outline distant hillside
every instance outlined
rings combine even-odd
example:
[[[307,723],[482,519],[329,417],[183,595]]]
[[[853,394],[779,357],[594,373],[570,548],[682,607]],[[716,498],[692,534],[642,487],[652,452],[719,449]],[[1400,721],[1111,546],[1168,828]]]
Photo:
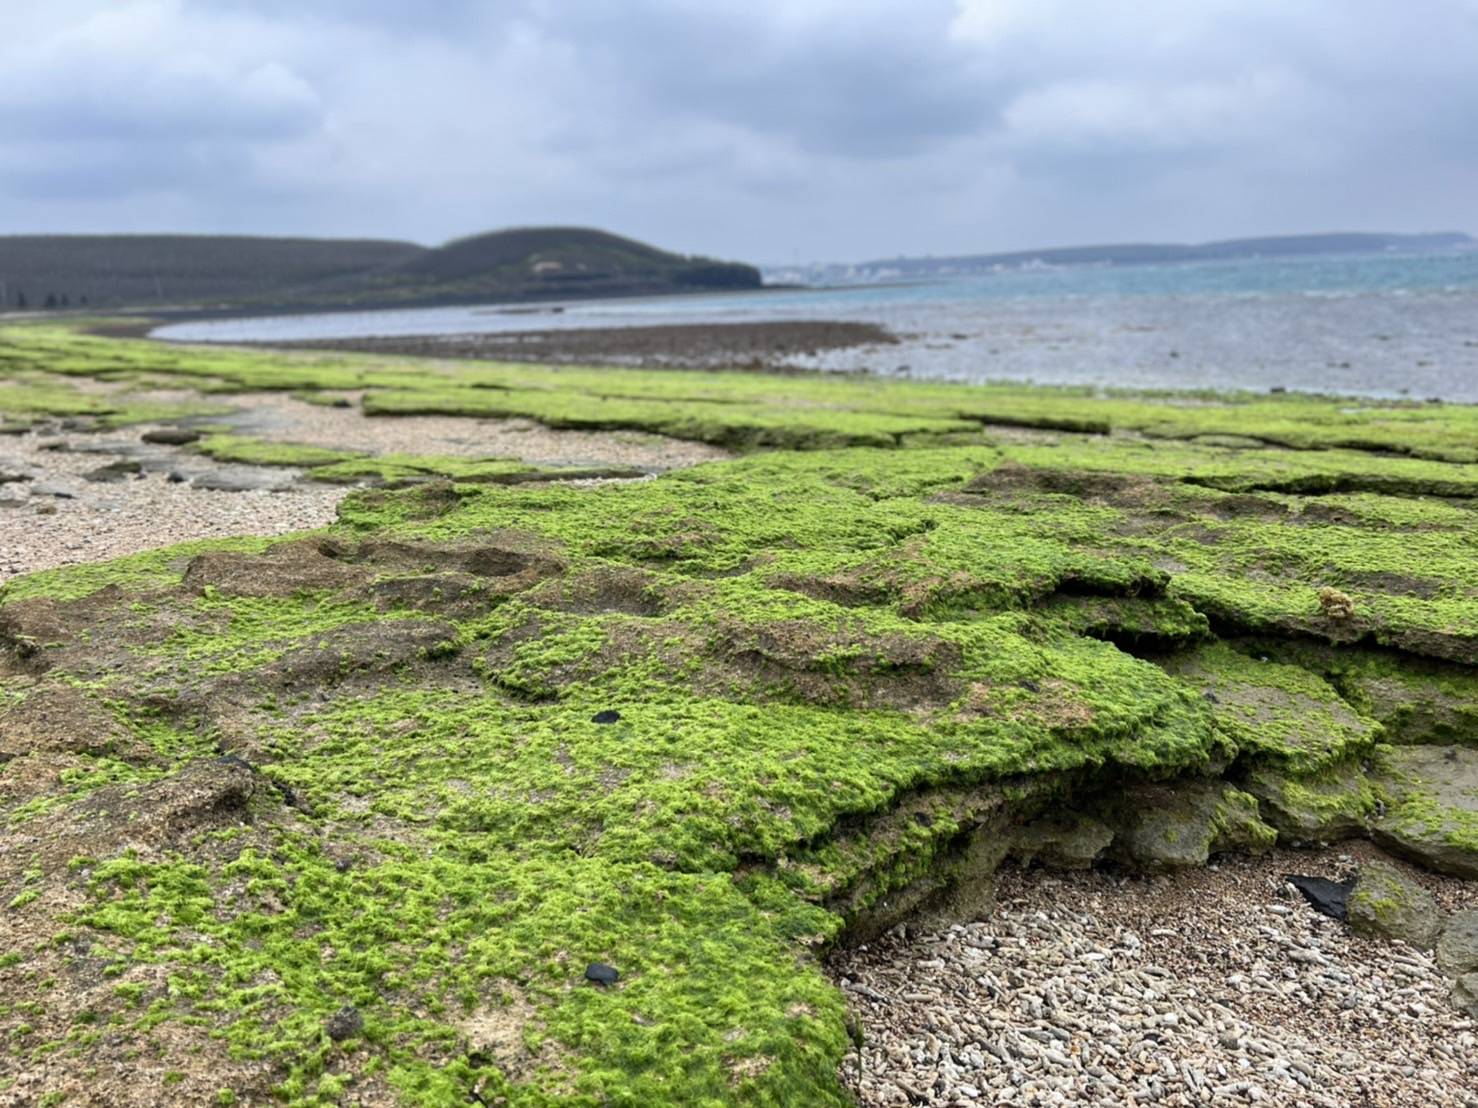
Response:
[[[433,249],[407,242],[206,236],[0,236],[0,304],[9,309],[75,308],[144,309],[163,313],[194,310],[297,310],[644,294],[759,287],[759,270],[747,265],[679,255],[602,231],[581,228],[549,227],[512,229],[463,238]]]
[[[106,307],[247,299],[271,296],[280,291],[390,267],[425,253],[425,247],[406,242],[228,236],[142,235],[55,236],[0,236],[0,281],[4,286],[7,307]]]
[[[1397,251],[1422,251],[1473,248],[1478,245],[1469,235],[1457,231],[1425,234],[1339,233],[1235,239],[1198,244],[1114,244],[942,257],[901,257],[851,265],[829,264],[795,268],[777,267],[766,272],[771,280],[801,281],[807,283],[839,283],[923,279],[980,274],[1006,269],[1037,266],[1105,264],[1126,265],[1268,257],[1283,257]]]

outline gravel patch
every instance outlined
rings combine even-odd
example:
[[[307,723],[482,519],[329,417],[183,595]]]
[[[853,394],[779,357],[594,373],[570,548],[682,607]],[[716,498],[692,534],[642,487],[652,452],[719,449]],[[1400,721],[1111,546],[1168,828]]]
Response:
[[[875,944],[836,955],[830,967],[860,1021],[865,1045],[847,1057],[842,1076],[864,1105],[1165,1105],[1478,1106],[1478,1026],[1449,1003],[1450,983],[1423,952],[1352,936],[1341,924],[1317,914],[1282,880],[1285,873],[1340,875],[1374,850],[1365,843],[1334,850],[1277,853],[1258,859],[1227,859],[1214,868],[1153,879],[1131,879],[1105,872],[1062,874],[1009,870],[1001,875],[998,907],[989,919],[907,938],[895,932]],[[1478,906],[1478,886],[1426,878],[1450,907]]]
[[[380,454],[399,453],[511,458],[535,465],[607,466],[626,465],[655,470],[675,469],[734,456],[718,447],[639,432],[602,432],[552,429],[526,419],[479,419],[451,416],[364,417],[357,407],[360,393],[331,393],[351,406],[340,408],[311,404],[280,393],[243,394],[229,399],[242,407],[243,414],[228,420],[235,429],[264,439]]]
[[[65,437],[103,452],[110,444],[120,447],[117,454],[101,452],[72,453],[41,449],[58,436],[32,433],[0,439],[0,475],[23,475],[29,479],[0,484],[0,583],[24,572],[98,561],[190,540],[252,534],[273,535],[321,526],[333,521],[337,504],[347,490],[341,487],[289,485],[281,490],[213,491],[170,480],[168,472],[145,472],[110,483],[91,482],[84,476],[138,445],[142,428]],[[285,483],[297,475],[296,471],[273,471]],[[236,467],[214,467],[227,474]]]

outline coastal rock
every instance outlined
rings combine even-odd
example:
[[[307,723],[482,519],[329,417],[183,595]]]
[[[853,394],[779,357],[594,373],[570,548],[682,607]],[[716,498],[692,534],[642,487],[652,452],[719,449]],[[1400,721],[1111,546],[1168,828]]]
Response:
[[[1452,995],[1452,999],[1455,1006],[1472,1018],[1478,1018],[1478,973],[1462,974],[1455,983]]]
[[[1238,850],[1256,853],[1273,846],[1278,833],[1259,818],[1257,800],[1249,794],[1218,781],[1193,781],[1164,785],[1144,785],[1130,788],[1101,815],[1117,832],[1113,849],[1125,861],[1151,871],[1204,865],[1212,853]]]
[[[304,591],[342,588],[363,581],[370,572],[326,554],[317,543],[304,541],[277,544],[262,554],[252,555],[229,551],[213,551],[195,556],[186,567],[182,582],[187,589],[202,593],[209,589],[227,596],[281,597]]]
[[[1431,894],[1392,865],[1379,861],[1373,861],[1363,866],[1348,902],[1347,920],[1352,930],[1360,934],[1402,941],[1415,948],[1427,950],[1434,946],[1442,930],[1443,914]]]
[[[1478,878],[1478,749],[1454,746],[1393,747],[1384,753],[1382,769],[1371,779],[1386,799],[1386,811],[1373,825],[1372,834],[1376,842],[1392,852],[1412,859],[1427,868],[1458,877]]]
[[[1331,842],[1358,836],[1364,832],[1367,818],[1375,805],[1375,798],[1365,777],[1356,764],[1346,764],[1313,776],[1303,776],[1268,767],[1252,771],[1246,782],[1246,790],[1257,799],[1261,816],[1278,831],[1280,839],[1296,845]]]
[[[33,691],[17,704],[0,710],[0,761],[35,754],[112,754],[127,746],[137,746],[127,731],[104,705],[72,685],[45,685]]]
[[[192,482],[193,487],[204,490],[234,492],[265,491],[279,491],[289,486],[290,481],[284,480],[279,474],[266,471],[228,470],[217,470],[198,475]]]
[[[1439,968],[1450,975],[1457,977],[1478,973],[1478,909],[1455,912],[1448,921],[1436,946],[1436,958]]]
[[[128,480],[141,475],[143,467],[140,462],[133,460],[119,460],[89,471],[84,476],[86,480],[96,483],[116,483]]]
[[[1015,834],[1012,852],[1023,865],[1037,862],[1052,869],[1088,869],[1109,848],[1114,836],[1113,831],[1103,822],[1092,817],[1073,813],[1065,813],[1045,818],[1023,826]]]

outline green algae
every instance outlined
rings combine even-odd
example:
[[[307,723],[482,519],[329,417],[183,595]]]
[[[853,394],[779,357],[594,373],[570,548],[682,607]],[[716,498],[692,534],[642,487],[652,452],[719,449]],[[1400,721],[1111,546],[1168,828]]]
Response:
[[[360,457],[358,453],[302,444],[274,442],[248,436],[229,434],[211,434],[189,448],[221,462],[268,466],[289,466],[305,468],[325,467]]]
[[[119,558],[106,562],[40,571],[7,581],[0,588],[0,602],[42,597],[57,602],[76,599],[109,588],[126,588],[140,592],[178,585],[190,559],[199,553],[225,551],[245,553],[257,553],[283,539],[279,537],[248,537],[214,540],[199,540]]]
[[[76,753],[58,773],[37,753],[0,765],[0,809],[28,843],[24,866],[0,867],[0,903],[97,953],[67,973],[156,969],[165,984],[116,988],[94,1007],[144,1042],[154,1028],[210,1027],[222,1063],[262,1062],[266,1085],[221,1076],[228,1098],[328,1105],[358,1096],[416,1103],[845,1103],[834,1069],[846,1045],[843,1005],[815,959],[837,937],[942,903],[951,880],[983,881],[1012,841],[1011,824],[1051,807],[1206,794],[1206,841],[1171,843],[1181,854],[1310,839],[1425,803],[1359,772],[1378,736],[1419,733],[1380,686],[1439,690],[1451,729],[1469,718],[1474,595],[1472,414],[1437,405],[1344,406],[1313,399],[1123,397],[1086,392],[477,365],[416,368],[370,359],[318,359],[106,342],[40,330],[0,336],[0,358],[120,381],[190,379],[209,391],[370,389],[368,396],[532,415],[558,425],[637,427],[748,448],[787,447],[648,481],[590,489],[498,483],[518,468],[496,460],[345,457],[316,469],[337,479],[455,478],[407,490],[353,493],[333,527],[304,543],[213,542],[19,579],[0,591],[0,705],[24,707],[35,681],[74,681],[108,701],[140,752]],[[364,1017],[363,1034],[336,1045],[324,1022],[347,1003]],[[622,971],[609,990],[582,980],[596,960]],[[1051,441],[996,432],[995,424],[1058,428]],[[1354,611],[1331,615],[1320,589],[1344,592]],[[1400,429],[1408,458],[1375,454]],[[36,1015],[0,1012],[8,1034]]]
[[[1202,685],[1218,725],[1240,751],[1297,776],[1310,776],[1331,765],[1368,754],[1381,733],[1379,727],[1361,715],[1322,678],[1304,668],[1241,654],[1222,642],[1168,658],[1166,667],[1182,679]]]

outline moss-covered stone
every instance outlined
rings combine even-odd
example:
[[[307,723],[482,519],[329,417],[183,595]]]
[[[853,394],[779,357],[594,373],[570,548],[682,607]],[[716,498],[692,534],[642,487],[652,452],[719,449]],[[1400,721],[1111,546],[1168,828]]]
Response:
[[[1356,933],[1402,941],[1418,949],[1429,950],[1434,947],[1443,928],[1443,914],[1432,895],[1394,866],[1377,860],[1362,864],[1358,878],[1349,898],[1347,922]]]
[[[1364,834],[1380,802],[1359,762],[1323,767],[1311,774],[1300,774],[1276,765],[1263,765],[1250,770],[1243,781],[1243,787],[1258,800],[1261,816],[1278,831],[1281,840],[1293,845],[1328,843]]]
[[[1275,844],[1278,833],[1259,818],[1257,801],[1253,797],[1219,781],[1190,781],[1133,787],[1104,801],[1097,814],[1116,831],[1112,850],[1124,860],[1145,869],[1162,870],[1204,865],[1211,855],[1230,851],[1261,852]]]
[[[1478,750],[1466,747],[1416,746],[1383,748],[1380,769],[1373,781],[1384,799],[1385,811],[1374,823],[1375,838],[1392,851],[1415,860],[1428,868],[1462,877],[1478,878]]]

